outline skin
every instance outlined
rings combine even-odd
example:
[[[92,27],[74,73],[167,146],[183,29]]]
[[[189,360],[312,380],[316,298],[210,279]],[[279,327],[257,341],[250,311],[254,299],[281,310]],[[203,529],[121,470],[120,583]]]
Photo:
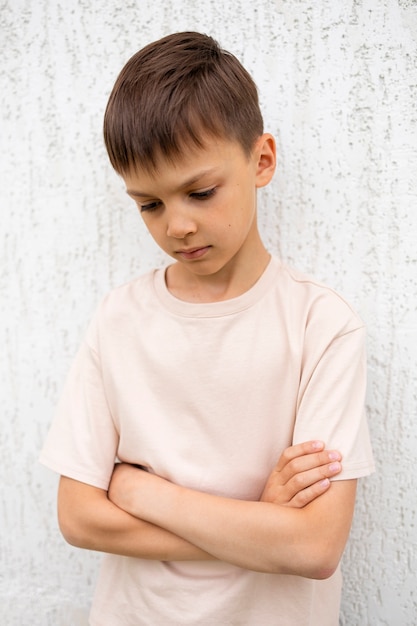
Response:
[[[333,574],[341,557],[349,531],[355,494],[355,481],[342,481],[335,483],[324,494],[326,482],[320,481],[315,485],[316,495],[308,504],[301,507],[284,502],[280,487],[279,472],[269,477],[268,494],[264,494],[260,502],[250,502],[215,496],[175,485],[161,478],[122,463],[115,470],[109,492],[109,498],[124,510],[139,518],[150,522],[174,533],[216,558],[247,569],[270,573],[301,575],[310,578],[325,579]],[[335,471],[330,463],[324,471],[331,474]],[[301,499],[313,497],[297,492]],[[304,480],[299,474],[294,485]],[[318,498],[320,487],[322,496]]]
[[[339,452],[325,450],[323,442],[308,442],[286,449],[267,478],[259,503],[218,497],[179,486],[130,465],[120,463],[115,468],[108,492],[61,476],[58,499],[58,511],[61,530],[69,543],[85,548],[135,557],[163,560],[219,559],[248,569],[325,579],[333,573],[340,559],[349,533],[354,507],[356,480],[328,481],[342,470]],[[257,141],[250,156],[244,154],[239,144],[224,139],[206,138],[205,147],[188,151],[175,163],[161,159],[156,172],[138,169],[123,176],[127,193],[135,200],[146,226],[158,245],[175,260],[166,273],[167,287],[175,297],[192,302],[215,302],[239,296],[251,287],[262,274],[270,258],[259,234],[257,223],[256,191],[270,182],[275,169],[275,143],[272,135],[264,134]]]
[[[139,169],[123,176],[127,192],[136,202],[146,227],[160,248],[176,261],[167,270],[167,285],[172,294],[186,301],[212,302],[233,298],[248,290],[258,279],[265,269],[270,257],[261,239],[257,224],[256,189],[269,184],[275,169],[275,143],[272,135],[264,134],[256,143],[249,159],[238,144],[229,141],[206,139],[207,148],[203,150],[189,150],[182,159],[173,164],[168,161],[163,161],[155,174]],[[196,252],[187,254],[187,250]]]
[[[162,481],[159,486],[170,486],[165,481],[127,464],[117,464],[108,492],[63,476],[60,480],[58,496],[58,516],[61,530],[66,540],[72,545],[82,548],[140,558],[163,560],[211,560],[217,557],[180,536],[135,515],[133,510],[140,500],[148,499],[148,506],[152,508],[154,499],[163,498],[163,493],[155,483],[157,479]],[[323,442],[308,442],[285,449],[266,482],[261,501],[285,508],[301,509],[338,487],[338,483],[331,483],[329,479],[341,472],[340,454],[336,451],[325,451]],[[172,509],[167,514],[172,516]],[[340,481],[350,483],[355,481]]]

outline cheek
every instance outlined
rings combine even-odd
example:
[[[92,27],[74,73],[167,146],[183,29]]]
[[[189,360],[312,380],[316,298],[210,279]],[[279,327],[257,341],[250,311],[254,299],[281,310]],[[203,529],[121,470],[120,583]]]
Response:
[[[156,219],[155,216],[150,215],[145,212],[140,214],[145,227],[153,236],[157,236],[161,231],[161,226],[162,226],[161,222]]]
[[[143,219],[144,226],[155,242],[162,248],[164,244],[164,234],[162,225],[154,222],[150,220]]]

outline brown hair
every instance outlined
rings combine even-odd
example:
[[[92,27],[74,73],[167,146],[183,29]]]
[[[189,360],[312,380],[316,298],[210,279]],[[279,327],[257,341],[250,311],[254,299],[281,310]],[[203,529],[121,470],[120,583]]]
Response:
[[[234,55],[221,49],[217,42],[209,36],[193,32],[183,32],[170,35],[148,45],[137,53],[127,62],[117,79],[110,96],[104,118],[104,139],[111,163],[116,171],[121,174],[126,173],[138,166],[150,170],[155,169],[160,157],[172,159],[189,145],[203,146],[203,136],[226,137],[239,142],[246,154],[250,154],[255,141],[263,132],[263,121],[259,106],[257,89],[254,81]]]

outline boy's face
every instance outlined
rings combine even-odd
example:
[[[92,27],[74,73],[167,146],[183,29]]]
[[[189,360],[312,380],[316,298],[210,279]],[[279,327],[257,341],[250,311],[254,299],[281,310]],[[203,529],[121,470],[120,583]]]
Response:
[[[256,143],[250,158],[236,141],[208,138],[203,148],[192,148],[174,163],[164,160],[159,161],[157,171],[151,173],[140,169],[124,176],[127,192],[136,202],[149,232],[160,247],[180,264],[185,271],[202,277],[215,274],[236,261],[242,260],[251,261],[251,256],[256,255],[260,242],[256,220],[256,189],[267,184],[273,175],[275,163],[275,144],[271,135],[263,135]]]

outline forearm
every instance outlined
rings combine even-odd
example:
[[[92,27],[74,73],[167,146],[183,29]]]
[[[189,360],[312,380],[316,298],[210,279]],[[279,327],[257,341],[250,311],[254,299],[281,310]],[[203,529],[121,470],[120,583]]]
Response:
[[[157,523],[191,541],[203,549],[210,551],[218,558],[241,567],[270,573],[291,574],[317,578],[327,577],[336,566],[338,561],[324,551],[324,533],[320,532],[317,519],[313,525],[313,518],[308,509],[295,509],[270,503],[241,501],[201,494],[187,490],[180,490],[174,498],[170,507],[171,514],[161,506],[154,509],[153,519]],[[205,520],[203,524],[198,520]]]
[[[218,497],[177,486],[154,476],[141,489],[141,498],[136,498],[134,492],[130,492],[122,506],[131,513],[179,536],[218,558],[244,568],[267,572],[298,575],[316,578],[325,578],[335,569],[341,556],[350,527],[351,515],[346,513],[346,502],[340,511],[340,485],[333,484],[330,490],[319,499],[300,510],[265,502],[250,502]],[[354,487],[346,489],[343,497],[352,500],[347,509],[353,511]],[[329,528],[330,520],[333,527]]]
[[[109,500],[106,491],[63,477],[60,481],[58,500],[58,514],[61,531],[64,537],[70,544],[81,548],[139,558],[161,560],[207,560],[215,558],[186,540],[163,528],[137,518],[119,508]]]

